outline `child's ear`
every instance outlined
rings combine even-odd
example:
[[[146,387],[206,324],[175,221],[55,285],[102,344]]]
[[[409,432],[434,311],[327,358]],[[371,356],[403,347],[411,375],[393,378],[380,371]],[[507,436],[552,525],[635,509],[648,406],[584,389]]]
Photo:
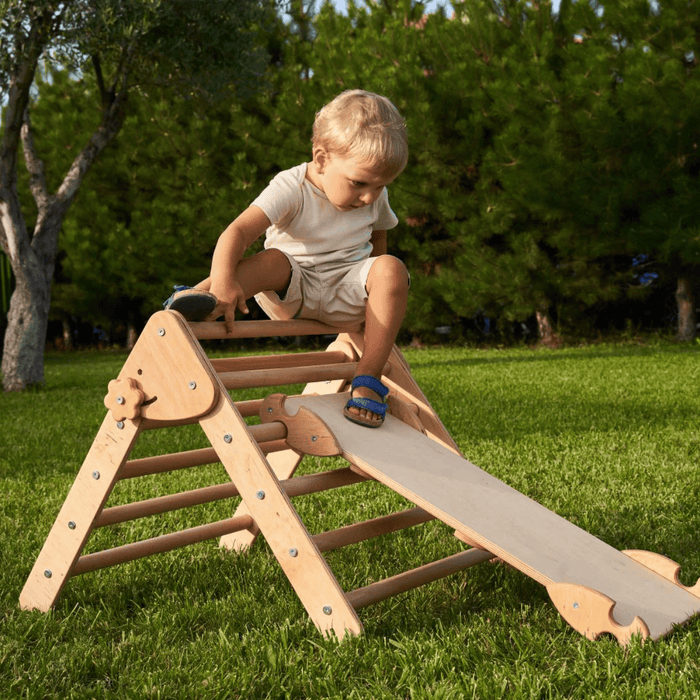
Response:
[[[325,168],[327,164],[329,159],[329,155],[327,151],[321,146],[314,146],[312,153],[313,162],[315,166],[316,170],[319,174],[323,174]]]

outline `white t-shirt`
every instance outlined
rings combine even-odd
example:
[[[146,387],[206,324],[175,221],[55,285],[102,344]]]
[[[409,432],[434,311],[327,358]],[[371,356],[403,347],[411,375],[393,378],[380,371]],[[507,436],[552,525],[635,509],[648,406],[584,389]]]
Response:
[[[266,189],[251,203],[263,211],[272,223],[266,233],[265,248],[277,248],[290,255],[304,268],[336,261],[351,262],[364,260],[370,256],[372,249],[370,240],[373,230],[386,230],[397,226],[398,219],[390,207],[386,187],[373,204],[347,212],[340,212],[330,203],[325,194],[306,178],[307,163],[277,173]]]

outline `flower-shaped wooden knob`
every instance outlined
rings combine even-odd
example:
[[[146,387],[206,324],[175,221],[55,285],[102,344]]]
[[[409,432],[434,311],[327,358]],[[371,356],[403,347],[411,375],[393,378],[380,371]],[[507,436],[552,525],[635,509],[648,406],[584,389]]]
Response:
[[[140,415],[140,406],[144,402],[145,396],[144,392],[141,390],[137,381],[131,378],[119,379],[110,381],[108,385],[108,393],[104,400],[105,407],[109,409],[115,421],[122,421],[126,419],[132,420]]]

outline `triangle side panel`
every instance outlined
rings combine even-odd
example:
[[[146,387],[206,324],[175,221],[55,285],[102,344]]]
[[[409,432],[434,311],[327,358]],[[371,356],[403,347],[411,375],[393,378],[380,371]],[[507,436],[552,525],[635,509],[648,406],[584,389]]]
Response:
[[[119,474],[140,432],[140,419],[124,422],[120,430],[109,412],[103,422],[50,531],[20,596],[20,606],[24,609],[36,609],[46,612],[54,605],[93,529],[93,522],[101,512],[114,486],[119,479]]]
[[[334,632],[340,640],[348,633],[359,634],[363,631],[360,620],[292,505],[270,466],[251,435],[224,388],[214,410],[199,422],[239,492],[245,504],[312,620],[325,633]]]

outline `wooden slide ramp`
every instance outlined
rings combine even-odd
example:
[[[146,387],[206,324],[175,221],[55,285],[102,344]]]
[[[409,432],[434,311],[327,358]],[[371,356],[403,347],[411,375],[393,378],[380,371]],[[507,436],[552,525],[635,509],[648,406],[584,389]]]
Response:
[[[559,612],[572,627],[593,640],[603,633],[611,633],[624,645],[636,634],[656,639],[665,635],[700,611],[700,581],[693,588],[682,586],[678,580],[679,566],[662,555],[636,550],[621,552],[547,509],[408,425],[389,415],[381,428],[374,430],[355,425],[342,416],[347,393],[327,396],[305,396],[289,398],[286,409],[293,415],[302,405],[315,413],[328,425],[349,462],[450,526],[467,541],[490,552],[545,586]]]

